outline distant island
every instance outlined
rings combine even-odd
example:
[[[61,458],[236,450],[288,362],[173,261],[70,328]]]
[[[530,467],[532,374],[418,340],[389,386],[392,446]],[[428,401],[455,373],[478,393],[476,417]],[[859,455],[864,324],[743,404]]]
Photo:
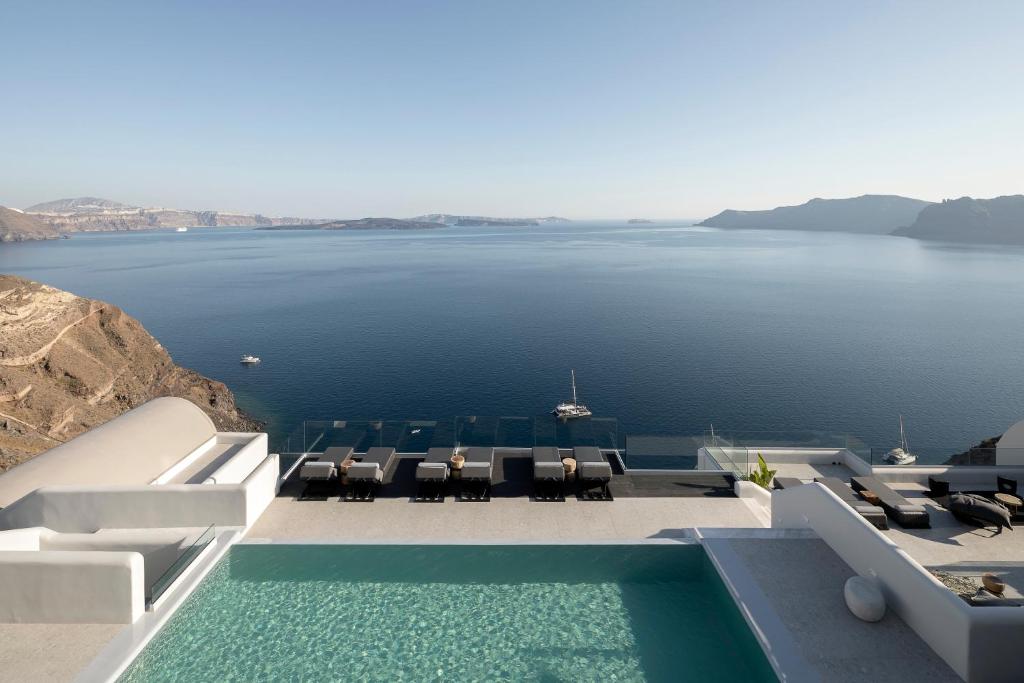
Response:
[[[948,200],[925,207],[911,224],[896,230],[893,234],[922,239],[956,242],[1024,245],[1024,195],[1013,195],[986,199],[977,199],[966,197]]]
[[[784,206],[769,210],[751,211],[726,210],[701,222],[701,226],[736,229],[763,229],[861,233],[866,234],[889,234],[897,229],[912,224],[923,208],[929,206],[931,202],[894,195],[864,195],[859,197],[840,199],[814,199],[797,206]]]
[[[128,231],[186,227],[212,227],[233,226],[238,227],[322,222],[326,219],[310,219],[287,217],[268,217],[262,215],[216,211],[161,208],[144,208],[96,197],[79,197],[56,200],[33,205],[21,210],[0,207],[0,241],[19,241],[57,238],[79,232],[106,231]]]
[[[550,223],[567,223],[572,221],[565,218],[554,216],[538,218],[511,218],[465,215],[443,214],[425,214],[413,218],[410,220],[432,222],[454,227],[474,227],[485,226],[508,227],[520,227],[533,226]]]
[[[654,222],[653,220],[637,218],[634,218],[627,221],[628,224],[653,224]]]
[[[412,230],[433,229],[445,227],[442,223],[435,222],[379,217],[368,217],[360,219],[339,220],[317,223],[309,223],[290,225],[260,226],[256,230]]]

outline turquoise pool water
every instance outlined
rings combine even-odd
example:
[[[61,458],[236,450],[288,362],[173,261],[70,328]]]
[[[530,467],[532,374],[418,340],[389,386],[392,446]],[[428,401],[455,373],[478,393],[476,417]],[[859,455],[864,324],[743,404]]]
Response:
[[[522,681],[776,681],[767,661],[700,545],[596,546],[401,546],[241,545],[233,548],[123,675],[121,681],[275,681],[279,680]]]

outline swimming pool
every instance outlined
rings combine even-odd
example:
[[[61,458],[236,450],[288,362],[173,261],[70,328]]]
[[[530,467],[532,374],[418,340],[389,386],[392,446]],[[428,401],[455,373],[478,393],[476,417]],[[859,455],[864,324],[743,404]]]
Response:
[[[397,545],[242,545],[234,546],[123,674],[121,681],[330,680],[577,680],[666,681],[671,680],[776,681],[760,648],[701,547],[695,544],[527,546]]]

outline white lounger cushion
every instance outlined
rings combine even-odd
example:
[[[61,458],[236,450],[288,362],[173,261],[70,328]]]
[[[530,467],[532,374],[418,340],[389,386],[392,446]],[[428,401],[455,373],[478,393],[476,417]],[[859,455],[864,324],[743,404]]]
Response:
[[[356,463],[350,466],[348,470],[348,479],[351,481],[375,481],[380,482],[383,478],[383,473],[378,464],[379,463]]]
[[[316,461],[304,463],[300,471],[300,480],[327,480],[333,478],[337,471],[334,465],[330,462],[323,462]]]
[[[448,475],[448,466],[444,463],[430,463],[422,462],[417,464],[416,475],[416,480],[445,480]]]
[[[462,479],[490,480],[491,476],[491,463],[487,462],[465,462],[462,468]]]
[[[588,480],[610,480],[612,476],[612,470],[610,465],[606,462],[599,463],[593,462],[583,462],[578,464],[579,475],[581,479]]]
[[[565,476],[564,467],[561,462],[536,462],[534,465],[534,479],[541,480],[564,480]]]

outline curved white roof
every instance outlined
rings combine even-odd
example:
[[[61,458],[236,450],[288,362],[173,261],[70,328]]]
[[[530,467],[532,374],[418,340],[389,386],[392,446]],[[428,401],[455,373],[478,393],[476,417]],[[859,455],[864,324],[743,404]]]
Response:
[[[152,400],[107,422],[61,445],[44,452],[0,475],[0,507],[5,507],[38,488],[51,485],[144,485],[152,481],[216,434],[215,424],[198,406],[183,398],[165,397]]]

